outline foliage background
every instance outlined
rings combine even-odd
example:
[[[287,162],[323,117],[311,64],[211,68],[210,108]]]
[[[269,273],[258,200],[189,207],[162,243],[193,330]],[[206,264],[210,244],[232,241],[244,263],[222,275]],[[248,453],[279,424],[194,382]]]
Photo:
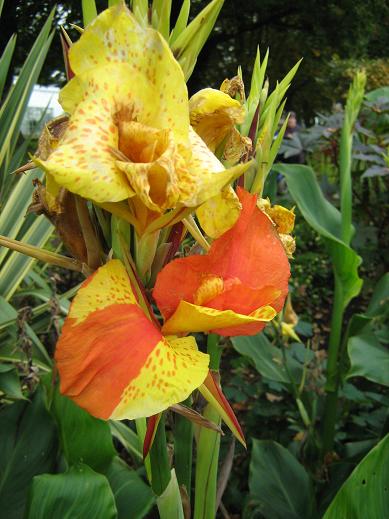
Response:
[[[353,72],[362,64],[368,69],[367,91],[389,83],[389,63],[388,59],[389,37],[389,4],[384,0],[343,0],[339,1],[299,0],[246,0],[242,2],[226,0],[215,28],[200,56],[196,69],[189,83],[189,89],[193,92],[206,86],[218,86],[224,78],[235,75],[238,65],[242,66],[245,77],[250,78],[257,45],[264,54],[268,46],[271,50],[268,72],[269,78],[281,78],[302,56],[304,60],[288,94],[287,109],[296,111],[299,117],[308,121],[319,111],[328,110],[334,102],[340,101],[346,92]],[[52,0],[33,1],[5,0],[4,13],[1,20],[0,43],[1,49],[12,33],[18,32],[18,42],[16,56],[13,65],[17,69],[37,35],[42,20],[46,18],[53,7],[57,4],[56,25],[63,25],[71,34],[70,23],[81,23],[81,2],[77,0],[56,1]],[[50,49],[40,83],[55,83],[61,85],[64,81],[61,50],[58,35]],[[191,16],[195,15],[208,3],[204,0],[193,0]],[[181,0],[173,0],[173,18],[177,15],[181,4]],[[95,3],[102,9],[106,2],[101,0]]]

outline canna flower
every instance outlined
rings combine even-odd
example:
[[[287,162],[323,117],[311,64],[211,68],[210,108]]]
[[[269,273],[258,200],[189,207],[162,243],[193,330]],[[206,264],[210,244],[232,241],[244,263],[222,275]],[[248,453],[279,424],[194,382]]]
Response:
[[[62,394],[66,395],[91,414],[101,419],[131,419],[154,415],[185,399],[204,382],[208,374],[209,356],[198,351],[195,339],[191,337],[180,338],[163,336],[157,324],[150,320],[137,301],[125,268],[119,260],[111,260],[87,279],[79,290],[73,301],[56,348],[55,359],[60,378],[60,389]]]
[[[140,213],[139,203],[156,215],[177,206],[196,207],[215,195],[246,169],[246,164],[226,170],[197,134],[190,127],[187,89],[182,71],[163,37],[153,29],[140,26],[125,5],[121,2],[100,14],[85,30],[78,41],[69,50],[69,62],[74,76],[60,93],[60,101],[64,110],[70,114],[69,124],[58,146],[46,160],[36,157],[35,161],[56,183],[81,196],[109,208],[111,203],[131,199],[133,213]]]
[[[153,295],[165,320],[162,330],[165,334],[176,333],[185,334],[189,332],[211,332],[227,336],[256,334],[282,309],[288,289],[288,281],[290,273],[288,259],[273,223],[257,206],[256,196],[238,187],[238,196],[242,206],[242,211],[236,224],[228,231],[213,242],[207,255],[195,255],[172,261],[158,274]]]
[[[234,99],[226,92],[210,88],[206,88],[193,95],[189,101],[190,117],[191,125],[212,152],[219,153],[226,162],[237,163],[251,148],[251,139],[241,136],[235,126],[243,122],[246,115],[245,109],[238,100]],[[231,186],[227,186],[219,193],[212,197],[199,207],[196,213],[201,226],[207,235],[213,238],[217,238],[223,234],[235,224],[240,214],[241,206],[239,200]],[[235,95],[237,86],[232,91]],[[244,85],[240,85],[242,90]]]

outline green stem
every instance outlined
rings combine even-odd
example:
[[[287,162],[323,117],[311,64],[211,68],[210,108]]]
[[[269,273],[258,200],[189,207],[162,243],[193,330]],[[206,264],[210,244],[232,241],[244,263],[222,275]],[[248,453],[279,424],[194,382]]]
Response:
[[[169,460],[168,457],[166,436],[165,429],[165,418],[162,414],[155,436],[153,444],[150,450],[150,458],[152,478],[151,485],[154,492],[157,496],[161,495],[164,492],[168,485],[171,477]]]
[[[344,310],[343,305],[343,297],[342,284],[335,273],[335,281],[334,302],[332,310],[331,327],[329,342],[327,366],[326,395],[323,424],[323,454],[325,454],[333,448],[337,410],[339,377],[340,376],[339,353],[341,341],[342,326]]]
[[[219,369],[222,351],[222,349],[219,345],[219,336],[216,334],[209,334],[207,340],[207,351],[210,357],[210,363],[209,368],[214,371],[218,371]]]
[[[343,241],[348,245],[350,244],[352,231],[352,196],[351,173],[352,134],[352,130],[345,120],[342,130],[340,142],[340,181],[341,203],[341,213],[342,217],[341,222],[341,236]]]
[[[220,445],[220,434],[214,431],[201,427],[199,435],[197,447],[196,473],[195,482],[195,494],[194,519],[214,519],[216,515],[217,476]],[[209,334],[207,342],[207,350],[210,357],[210,369],[218,372],[220,363],[222,350],[219,346],[219,337],[215,334]],[[203,414],[206,418],[220,425],[220,417],[216,410],[208,404]]]
[[[177,414],[175,418],[174,437],[174,462],[178,483],[180,486],[184,486],[190,500],[191,491],[192,469],[193,437],[193,423],[185,417]],[[192,402],[192,398],[190,397],[183,403],[188,406],[191,406]]]

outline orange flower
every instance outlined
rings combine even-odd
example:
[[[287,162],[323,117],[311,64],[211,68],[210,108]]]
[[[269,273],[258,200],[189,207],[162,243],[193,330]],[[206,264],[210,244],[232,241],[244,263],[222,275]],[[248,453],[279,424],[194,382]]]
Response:
[[[195,339],[191,337],[180,338],[163,336],[159,328],[146,315],[137,301],[124,265],[118,260],[111,260],[86,280],[73,301],[56,348],[55,358],[60,378],[60,389],[62,394],[66,395],[91,414],[101,419],[131,419],[154,415],[185,399],[204,382],[208,374],[208,356],[198,351]]]
[[[238,187],[238,194],[242,207],[242,212],[236,224],[213,243],[207,255],[194,255],[171,262],[159,273],[153,295],[165,320],[162,330],[164,334],[175,333],[185,334],[191,332],[211,332],[227,336],[256,334],[281,310],[287,294],[290,271],[288,259],[274,226],[267,216],[257,206],[257,197]]]

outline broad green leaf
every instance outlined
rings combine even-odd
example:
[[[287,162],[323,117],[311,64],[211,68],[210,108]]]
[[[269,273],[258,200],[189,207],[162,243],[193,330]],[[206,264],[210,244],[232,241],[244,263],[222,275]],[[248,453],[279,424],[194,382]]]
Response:
[[[379,88],[378,88],[365,94],[365,98],[370,102],[374,102],[383,97],[389,98],[389,86],[384,86]]]
[[[95,472],[86,465],[80,464],[61,474],[44,474],[33,479],[26,519],[117,519],[117,512],[113,495],[107,479],[102,475]]]
[[[389,297],[389,272],[386,272],[380,279],[376,285],[373,293],[367,310],[366,315],[372,318],[376,317],[382,313],[387,308],[387,304]]]
[[[37,391],[31,402],[18,402],[4,407],[0,412],[0,504],[1,516],[8,519],[23,519],[26,501],[32,477],[39,474],[53,470],[56,462],[57,452],[56,426],[45,408],[40,391]]]
[[[9,364],[0,364],[0,392],[3,392],[7,398],[18,400],[25,399],[21,389],[20,381],[19,376],[15,367]]]
[[[249,484],[249,493],[248,512],[244,516],[251,519],[262,517],[266,519],[307,519],[315,517],[313,513],[313,495],[309,476],[303,467],[289,451],[274,441],[254,440],[250,465]]]
[[[241,336],[232,338],[232,343],[236,351],[250,358],[253,362],[258,372],[264,377],[270,380],[288,384],[292,383],[287,371],[282,353],[280,349],[272,345],[263,333],[255,336]],[[288,369],[293,378],[295,383],[299,384],[302,374],[302,365],[288,355],[287,357]]]
[[[389,347],[381,345],[374,333],[366,331],[362,334],[350,338],[348,342],[348,353],[351,365],[347,377],[361,376],[382,385],[389,386]]]
[[[100,471],[109,465],[116,453],[113,445],[112,438],[108,422],[95,418],[79,407],[66,397],[59,394],[58,390],[56,390],[53,401],[52,410],[59,429],[60,440],[62,449],[69,465],[74,465],[81,462],[86,463],[94,469]]]
[[[155,503],[155,499],[150,487],[145,483],[135,470],[128,467],[125,462],[118,457],[115,457],[104,473],[108,480],[114,495],[116,505],[118,514],[118,519],[141,519],[145,517]]]
[[[311,227],[317,231],[324,239],[333,263],[335,274],[341,282],[343,290],[342,299],[344,309],[352,299],[358,295],[362,286],[362,280],[358,274],[358,268],[362,260],[354,250],[341,240],[341,216],[339,211],[329,202],[325,198],[320,188],[314,173],[310,167],[302,165],[276,164],[273,169],[285,176],[291,195],[297,204],[303,216]]]
[[[389,508],[389,434],[381,442],[373,448],[357,466],[338,492],[322,519],[382,519],[387,516]]]

